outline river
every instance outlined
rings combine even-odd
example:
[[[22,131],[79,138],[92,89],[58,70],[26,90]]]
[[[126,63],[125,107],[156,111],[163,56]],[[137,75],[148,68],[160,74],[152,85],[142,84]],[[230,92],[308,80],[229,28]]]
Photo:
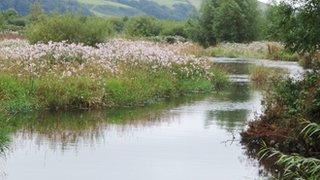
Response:
[[[231,86],[223,92],[171,100],[147,107],[116,109],[104,111],[21,114],[12,119],[16,124],[16,129],[11,135],[12,140],[9,151],[0,160],[0,179],[11,180],[29,179],[34,180],[55,180],[59,179],[90,180],[106,179],[125,180],[200,180],[225,179],[267,179],[268,175],[259,164],[257,160],[251,158],[246,154],[246,150],[240,143],[240,133],[245,128],[248,122],[261,113],[262,109],[261,103],[262,93],[251,86],[248,75],[250,65],[255,64],[288,69],[293,76],[301,73],[302,69],[295,63],[287,62],[261,61],[225,58],[213,58],[212,60],[229,69],[232,82]]]

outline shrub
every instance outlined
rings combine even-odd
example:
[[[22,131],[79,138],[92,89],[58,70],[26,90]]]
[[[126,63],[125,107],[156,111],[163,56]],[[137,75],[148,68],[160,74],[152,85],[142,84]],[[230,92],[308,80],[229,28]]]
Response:
[[[107,21],[111,24],[113,29],[117,32],[119,33],[123,32],[125,24],[126,18],[111,17],[113,18],[109,18]]]
[[[176,21],[172,21],[166,20],[168,21],[161,21],[162,29],[160,34],[164,36],[180,36],[186,38],[187,38],[187,36],[185,30],[185,23],[183,22]]]
[[[129,19],[125,26],[125,32],[128,36],[135,37],[145,37],[156,36],[160,34],[161,30],[161,26],[157,21],[157,20],[151,17],[143,16],[141,17],[134,17]]]
[[[86,45],[94,46],[95,44],[103,42],[107,37],[112,35],[113,31],[112,26],[108,22],[101,18],[95,17],[85,17],[77,15],[70,14],[62,15],[55,14],[51,14],[42,18],[27,26],[25,33],[27,38],[30,42],[34,44],[38,42],[48,43],[49,41],[58,42],[62,41],[66,41],[70,43],[82,43]]]

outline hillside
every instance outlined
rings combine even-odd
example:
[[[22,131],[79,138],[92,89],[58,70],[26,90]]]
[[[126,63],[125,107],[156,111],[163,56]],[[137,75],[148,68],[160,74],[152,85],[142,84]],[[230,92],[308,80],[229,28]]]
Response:
[[[105,16],[123,16],[146,15],[150,15],[156,17],[160,19],[174,19],[181,20],[185,19],[193,13],[196,13],[196,7],[200,7],[201,0],[191,0],[193,1],[185,0],[79,0],[77,1],[86,7],[94,14]]]
[[[57,11],[59,12],[74,11],[82,12],[86,14],[93,14],[101,16],[131,16],[148,15],[153,16],[160,19],[170,19],[183,20],[187,18],[191,15],[197,13],[197,10],[199,10],[203,0],[53,0],[55,1],[49,0],[2,0],[0,3],[0,10],[5,10],[11,8],[16,9],[20,14],[24,15],[28,13],[28,10],[31,4],[35,2],[40,2],[46,12],[50,12]],[[265,4],[259,2],[259,7],[264,10],[268,6]]]

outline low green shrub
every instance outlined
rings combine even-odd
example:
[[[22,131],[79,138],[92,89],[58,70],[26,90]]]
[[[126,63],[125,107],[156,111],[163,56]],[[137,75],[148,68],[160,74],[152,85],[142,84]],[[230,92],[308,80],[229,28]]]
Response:
[[[165,21],[161,21],[161,23],[162,29],[160,34],[163,36],[181,36],[179,37],[187,38],[187,35],[185,29],[185,23],[183,22],[178,21],[174,21],[164,20]]]
[[[161,30],[161,26],[156,19],[151,17],[146,16],[143,16],[139,17],[133,17],[129,19],[126,23],[125,28],[125,33],[127,36],[134,37],[144,37],[157,36],[160,34]]]
[[[111,24],[103,18],[93,17],[86,17],[78,15],[68,14],[63,15],[57,14],[49,14],[51,15],[44,16],[37,21],[30,24],[26,27],[25,34],[28,40],[32,43],[36,43],[40,42],[47,43],[51,41],[55,42],[66,41],[70,43],[82,43],[86,45],[94,46],[95,44],[103,42],[107,38],[113,34],[113,28]]]

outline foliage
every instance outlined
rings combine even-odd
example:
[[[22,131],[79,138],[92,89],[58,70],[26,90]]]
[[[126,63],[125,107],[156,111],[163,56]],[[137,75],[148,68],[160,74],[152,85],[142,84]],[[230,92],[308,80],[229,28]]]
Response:
[[[182,37],[187,38],[187,36],[185,30],[185,23],[183,22],[178,21],[174,21],[164,20],[165,21],[161,21],[161,31],[160,35],[165,36],[178,36]]]
[[[298,154],[295,154],[287,155],[279,151],[274,148],[268,148],[265,144],[260,151],[259,153],[261,157],[261,159],[266,158],[271,158],[276,157],[277,159],[278,160],[274,163],[280,166],[284,169],[280,176],[281,179],[319,179],[320,177],[320,160],[316,158],[310,158],[304,157]]]
[[[125,24],[128,19],[127,17],[122,18],[116,17],[110,17],[112,18],[107,18],[107,20],[111,25],[113,30],[118,33],[122,33],[124,30]]]
[[[196,42],[200,43],[202,46],[207,47],[216,44],[217,41],[216,36],[213,30],[213,25],[215,18],[215,9],[218,5],[218,1],[216,0],[205,0],[200,11],[200,16],[188,20],[186,30],[189,38]]]
[[[189,20],[187,30],[189,37],[193,40],[197,42],[206,47],[214,45],[218,42],[228,41],[235,42],[245,42],[255,40],[258,36],[258,22],[259,14],[257,8],[257,0],[247,0],[243,1],[233,0],[222,1],[212,0],[206,0],[203,5],[200,16],[193,19]]]
[[[215,20],[213,24],[214,29],[213,30],[217,37],[218,41],[239,42],[246,42],[251,41],[256,39],[258,35],[258,17],[259,15],[257,7],[257,1],[255,0],[235,1],[237,0],[227,0],[225,1],[221,1],[218,7],[216,7],[215,14]]]
[[[106,38],[111,36],[113,32],[112,26],[108,22],[101,18],[93,17],[86,17],[77,15],[69,14],[64,15],[54,14],[50,14],[52,15],[45,16],[38,21],[36,21],[27,26],[25,32],[26,36],[31,43],[35,43],[40,42],[47,43],[51,41],[55,42],[66,41],[70,43],[82,43],[88,45],[94,46],[95,44],[103,42]]]
[[[271,40],[277,41],[281,41],[283,36],[284,36],[283,31],[281,27],[282,16],[285,14],[283,6],[285,5],[281,3],[282,4],[276,5],[278,4],[273,4],[267,8],[266,14],[263,32],[266,39]]]
[[[320,90],[319,85],[320,76],[319,72],[315,71],[306,73],[300,80],[288,79],[273,81],[273,85],[267,91],[264,102],[265,108],[264,115],[250,125],[249,130],[243,134],[243,138],[253,144],[257,144],[261,145],[261,142],[265,142],[265,147],[271,147],[264,150],[267,155],[273,157],[280,168],[285,170],[280,174],[287,178],[319,179],[320,173],[319,159],[320,145],[319,141],[320,95]],[[257,132],[263,131],[262,134]]]
[[[158,23],[157,20],[151,17],[143,16],[139,17],[134,17],[129,19],[125,26],[125,32],[128,36],[135,37],[146,37],[155,36],[159,35],[161,31],[161,27]]]
[[[279,4],[277,4],[271,7],[268,12],[268,24],[267,33],[270,38],[284,41],[287,48],[293,51],[300,53],[313,53],[319,49],[320,39],[318,35],[320,32],[320,27],[319,23],[314,23],[320,21],[320,6],[318,0],[304,0],[300,1],[292,1],[291,3],[283,1]]]

